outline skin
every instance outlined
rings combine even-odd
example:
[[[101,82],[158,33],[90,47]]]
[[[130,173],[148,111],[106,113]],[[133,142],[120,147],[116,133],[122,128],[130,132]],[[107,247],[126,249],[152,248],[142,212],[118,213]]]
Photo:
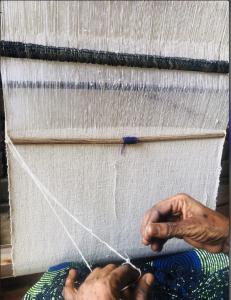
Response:
[[[94,269],[92,273],[85,280],[77,290],[74,286],[74,283],[76,279],[77,275],[77,271],[73,269],[69,271],[69,274],[66,280],[65,286],[63,291],[63,295],[65,300],[99,300],[116,300],[120,299],[147,300],[150,292],[152,283],[154,282],[154,278],[152,274],[145,274],[139,280],[139,272],[127,265],[118,266],[110,264],[103,268],[98,268]],[[121,292],[122,289],[128,285],[134,282],[138,280],[135,289],[127,289]]]
[[[222,252],[227,253],[229,250],[229,220],[224,216],[206,207],[188,195],[186,194],[178,194],[165,200],[161,201],[146,212],[144,216],[141,228],[141,233],[144,245],[150,245],[153,251],[161,251],[163,246],[167,240],[174,237],[183,239],[194,247],[206,250],[213,253],[217,253]],[[63,292],[64,300],[116,300],[123,299],[144,300],[148,299],[154,278],[152,274],[145,274],[138,281],[139,273],[128,265],[123,265],[119,267],[112,265],[108,265],[103,268],[96,268],[86,279],[77,290],[74,286],[77,274],[77,270],[70,270]],[[128,285],[134,282],[138,280],[134,289],[129,288],[122,292],[120,291]]]
[[[217,253],[222,252],[227,253],[229,250],[229,220],[221,214],[206,207],[188,195],[186,194],[178,194],[163,201],[161,201],[146,212],[141,228],[141,233],[144,245],[150,245],[153,251],[161,251],[164,244],[167,240],[174,237],[182,239],[197,248],[206,250],[212,253]]]

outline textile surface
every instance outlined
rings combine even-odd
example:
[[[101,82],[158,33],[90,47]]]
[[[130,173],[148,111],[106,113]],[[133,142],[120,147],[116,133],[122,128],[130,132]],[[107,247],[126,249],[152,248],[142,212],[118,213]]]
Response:
[[[6,116],[6,133],[11,138],[55,138],[59,139],[80,138],[114,138],[185,134],[211,132],[215,134],[225,130],[228,122],[228,75],[223,74],[168,70],[49,61],[3,57],[1,61],[2,84]],[[140,241],[139,227],[145,211],[160,200],[180,192],[188,193],[209,207],[215,208],[220,169],[220,164],[224,138],[150,143],[124,146],[113,145],[14,145],[33,173],[61,204],[91,230],[123,255],[132,258],[142,258],[152,254]],[[1,1],[2,18],[1,35],[2,40],[58,47],[72,47],[97,51],[108,51],[133,54],[171,56],[221,61],[228,59],[228,3],[224,1],[148,1]],[[14,275],[21,275],[44,271],[51,265],[66,261],[82,261],[35,184],[13,156],[8,146],[9,193],[10,199]],[[76,224],[55,204],[56,211],[91,264],[118,259],[115,255]],[[163,250],[163,254],[187,250],[189,245],[171,240]]]
[[[2,1],[2,40],[31,43],[50,46],[54,45],[59,46],[106,51],[182,57],[207,59],[212,60],[229,60],[229,5],[228,1],[129,1],[16,1]]]
[[[208,74],[204,73],[124,68],[35,61],[2,58],[2,76],[7,125],[7,131],[10,137],[24,138],[28,137],[69,138],[80,137],[105,138],[129,136],[154,136],[164,134],[179,134],[211,132],[216,133],[226,128],[228,116],[228,76],[220,74]],[[32,171],[43,184],[72,214],[122,254],[134,258],[145,257],[152,254],[141,244],[139,230],[143,215],[147,209],[160,200],[179,192],[188,193],[209,207],[215,208],[220,169],[220,162],[224,138],[217,138],[208,140],[198,140],[163,142],[128,145],[122,150],[122,145],[16,145],[17,149]],[[45,271],[48,266],[64,261],[81,260],[52,213],[40,192],[9,151],[8,153],[12,226],[12,236],[14,271],[16,275]],[[59,214],[90,263],[117,259],[108,249],[86,233],[59,209],[55,207]],[[164,248],[163,253],[182,251],[189,247],[185,243],[172,240]]]
[[[165,256],[152,260],[140,262],[139,266],[143,272],[152,272],[155,277],[151,300],[167,300],[171,299],[188,300],[228,300],[229,276],[229,260],[227,255],[221,254],[210,254],[201,250],[191,250],[186,252],[172,255]],[[81,284],[82,280],[87,276],[88,272],[84,267],[75,263],[65,263],[50,268],[32,288],[28,291],[22,300],[40,300],[63,299],[62,292],[69,269],[74,268],[78,270],[79,277],[78,284]]]

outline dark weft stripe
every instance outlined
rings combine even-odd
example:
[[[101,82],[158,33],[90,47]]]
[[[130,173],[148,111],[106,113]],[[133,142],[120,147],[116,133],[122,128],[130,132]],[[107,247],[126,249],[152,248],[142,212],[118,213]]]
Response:
[[[229,63],[226,61],[211,61],[203,59],[196,59],[177,57],[166,57],[154,55],[119,53],[104,51],[99,51],[93,50],[62,47],[47,46],[34,44],[28,44],[20,42],[4,41],[0,41],[0,56],[19,58],[38,59],[52,61],[60,61],[73,62],[97,64],[103,65],[120,66],[147,68],[153,68],[175,70],[195,71],[217,73],[229,73]]]
[[[165,87],[153,84],[151,85],[131,83],[120,83],[98,82],[84,82],[62,81],[30,81],[24,80],[26,81],[7,81],[6,86],[11,89],[55,89],[78,90],[84,90],[117,91],[121,91],[126,92],[126,91],[137,92],[141,92],[145,93],[148,92],[175,92],[190,93],[188,92],[195,93],[202,93],[206,92],[215,93],[228,93],[230,89],[222,89],[204,88],[193,86],[195,87],[188,87],[174,86],[170,85]]]

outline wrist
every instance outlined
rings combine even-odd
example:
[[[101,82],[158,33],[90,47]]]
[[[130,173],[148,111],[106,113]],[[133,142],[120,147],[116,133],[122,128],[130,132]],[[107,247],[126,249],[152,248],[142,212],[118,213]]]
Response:
[[[223,223],[221,227],[224,234],[223,237],[224,235],[224,240],[221,251],[226,254],[230,253],[229,252],[230,238],[230,226],[229,219],[227,217],[223,216],[222,216],[223,218],[222,223]]]
[[[225,240],[222,251],[223,253],[228,254],[229,252],[229,248],[230,238],[229,233],[227,237]]]

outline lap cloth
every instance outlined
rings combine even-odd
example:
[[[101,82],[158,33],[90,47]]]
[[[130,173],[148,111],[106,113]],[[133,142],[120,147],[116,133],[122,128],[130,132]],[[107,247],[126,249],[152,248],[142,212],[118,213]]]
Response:
[[[212,254],[202,250],[192,250],[182,253],[158,257],[143,261],[136,262],[136,265],[141,268],[142,272],[152,272],[155,277],[151,299],[154,300],[176,299],[185,300],[197,300],[201,299],[212,300],[228,300],[229,280],[229,259],[227,255],[221,254]],[[56,300],[63,299],[62,292],[69,269],[74,268],[78,269],[78,283],[80,284],[88,274],[88,269],[83,265],[68,262],[50,268],[32,288],[30,288],[22,300]]]

